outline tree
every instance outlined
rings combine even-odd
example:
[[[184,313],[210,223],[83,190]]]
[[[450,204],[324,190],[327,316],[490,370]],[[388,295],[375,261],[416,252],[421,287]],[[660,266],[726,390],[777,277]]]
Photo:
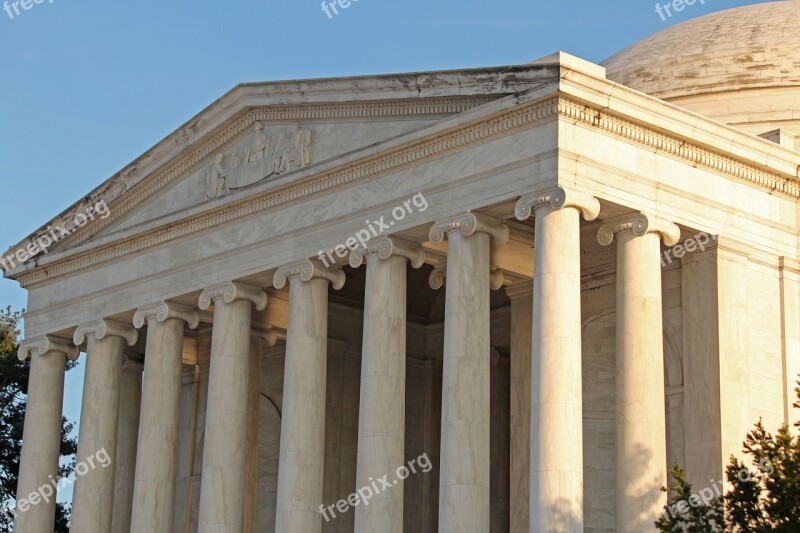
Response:
[[[664,513],[655,524],[662,532],[676,533],[680,532],[691,533],[710,533],[722,531],[721,526],[724,521],[723,503],[722,498],[716,497],[707,505],[694,506],[687,504],[693,495],[692,486],[686,479],[686,472],[676,463],[670,471],[670,486],[661,490],[671,494],[672,504],[665,507]],[[679,507],[679,502],[688,502],[684,505]]]
[[[18,340],[20,332],[18,328],[21,317],[20,312],[12,312],[10,307],[0,311],[0,504],[8,504],[12,508],[16,496],[21,450],[30,362],[19,362],[17,356]],[[68,437],[74,426],[64,418],[62,424],[62,439],[60,452],[63,459],[74,455],[78,449],[76,439]],[[70,508],[60,502],[57,506],[54,533],[65,533],[69,532]],[[10,515],[3,512],[0,516],[0,533],[10,533],[13,528],[13,520]],[[74,468],[74,457],[71,463],[63,465],[59,469],[59,477],[69,476]]]
[[[750,467],[732,455],[726,470],[726,479],[732,488],[726,493],[710,499],[700,499],[686,480],[685,472],[676,464],[671,471],[670,487],[661,489],[670,494],[672,503],[667,505],[662,516],[655,524],[659,531],[670,533],[743,532],[764,533],[769,532],[788,533],[800,531],[800,436],[793,436],[787,424],[782,425],[774,436],[765,431],[761,419],[747,435],[743,445],[743,452],[755,467]],[[793,406],[800,409],[800,381],[795,391],[798,401]],[[683,502],[680,508],[684,512],[676,512],[676,507]],[[800,422],[796,422],[793,427],[800,430]]]

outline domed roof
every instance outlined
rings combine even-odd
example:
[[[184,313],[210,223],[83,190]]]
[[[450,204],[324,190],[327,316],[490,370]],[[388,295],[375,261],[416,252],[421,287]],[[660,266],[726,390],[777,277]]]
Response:
[[[785,0],[741,7],[714,13],[681,23],[663,30],[624,49],[603,62],[609,79],[662,99],[686,95],[763,87],[788,86],[800,86],[800,0]]]
[[[608,79],[757,135],[779,129],[793,135],[800,135],[800,0],[785,0],[746,6],[714,13],[681,23],[661,31],[626,48],[604,61]],[[796,145],[800,150],[800,137]]]

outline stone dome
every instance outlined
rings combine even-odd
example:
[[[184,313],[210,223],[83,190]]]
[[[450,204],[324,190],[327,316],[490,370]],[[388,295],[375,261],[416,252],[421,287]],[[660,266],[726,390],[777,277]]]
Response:
[[[761,133],[778,128],[800,134],[800,0],[784,0],[740,7],[710,14],[669,27],[624,49],[603,62],[609,79],[648,94],[754,133]]]

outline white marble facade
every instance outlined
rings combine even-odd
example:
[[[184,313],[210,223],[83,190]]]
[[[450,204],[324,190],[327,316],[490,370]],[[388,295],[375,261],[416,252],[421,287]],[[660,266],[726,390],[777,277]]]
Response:
[[[562,53],[514,67],[244,85],[228,94],[88,195],[87,202],[107,201],[111,215],[84,225],[43,255],[8,272],[30,292],[20,357],[32,360],[19,498],[34,491],[55,473],[65,360],[83,351],[86,375],[79,441],[81,458],[106,448],[112,465],[89,472],[75,485],[74,533],[567,532],[652,532],[668,464],[680,461],[698,486],[718,478],[751,424],[761,416],[769,427],[795,419],[790,397],[800,366],[800,280],[799,243],[800,153],[794,145],[800,71],[754,83],[761,96],[783,106],[787,86],[796,92],[785,121],[781,112],[726,126],[721,103],[702,108],[705,81],[692,89],[642,79],[637,60],[659,72],[657,54],[644,43],[610,60],[607,69]],[[345,513],[336,503],[422,455],[431,464]],[[19,515],[15,532],[45,533],[52,525],[53,507],[41,504]],[[788,0],[752,13],[768,32],[784,24],[799,2]],[[690,111],[645,94],[649,88],[677,101],[692,93]],[[727,13],[705,22],[744,32]],[[67,223],[86,207],[80,202],[53,220]],[[33,242],[46,226],[12,249]]]

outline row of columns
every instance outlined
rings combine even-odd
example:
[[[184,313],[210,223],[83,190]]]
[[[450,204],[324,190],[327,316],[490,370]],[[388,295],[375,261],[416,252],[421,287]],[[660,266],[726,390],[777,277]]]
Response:
[[[92,469],[75,482],[72,530],[76,532],[169,532],[173,527],[182,349],[185,327],[198,327],[198,311],[170,301],[137,310],[132,326],[107,319],[77,329],[72,343],[51,336],[21,346],[20,358],[31,356],[32,362],[18,497],[25,497],[57,474],[65,359],[77,356],[77,347],[87,342],[87,361],[78,450],[78,462],[105,448],[117,467]],[[530,382],[528,482],[511,487],[529,493],[527,530],[547,531],[556,523],[562,531],[583,531],[583,474],[580,271],[580,217],[593,221],[601,208],[596,198],[558,188],[547,193],[522,197],[515,208],[518,220],[535,216],[535,267],[530,325],[530,366],[521,371]],[[435,244],[448,240],[442,398],[439,532],[489,531],[490,469],[490,289],[499,287],[497,274],[491,272],[491,248],[506,243],[509,228],[499,221],[469,211],[433,226],[428,237]],[[647,531],[663,502],[659,489],[666,477],[662,359],[659,239],[677,242],[677,226],[640,214],[626,220],[616,220],[602,225],[597,239],[607,246],[617,237],[617,518],[619,531]],[[269,301],[263,289],[231,281],[202,292],[198,308],[214,310],[199,523],[200,533],[243,532],[253,523],[255,478],[247,473],[255,453],[253,427],[257,426],[258,355],[261,339],[251,328],[252,309],[263,310]],[[328,287],[342,288],[344,272],[315,260],[304,260],[277,270],[272,284],[278,289],[290,285],[276,518],[276,533],[321,532],[327,351]],[[422,248],[391,237],[381,237],[351,254],[351,267],[367,266],[356,486],[366,486],[404,464],[405,409],[406,269],[424,264]],[[355,510],[355,532],[403,531],[403,491],[401,482]],[[52,502],[18,514],[15,532],[40,533],[52,529],[55,506]],[[125,361],[125,348],[137,343],[137,330],[148,324],[140,413],[134,413],[130,399],[138,400],[136,366]],[[131,428],[138,423],[138,440],[132,445]]]

